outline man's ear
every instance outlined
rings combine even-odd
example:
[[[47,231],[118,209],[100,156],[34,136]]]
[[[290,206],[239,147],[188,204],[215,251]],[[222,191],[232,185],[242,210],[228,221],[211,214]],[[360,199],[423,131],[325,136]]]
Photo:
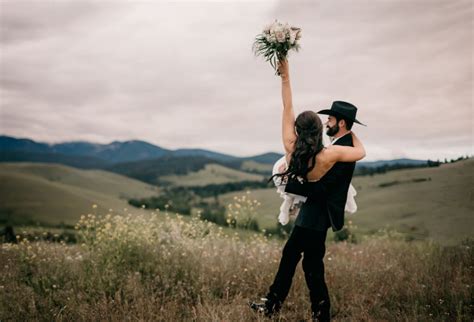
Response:
[[[339,120],[338,125],[341,129],[342,128],[346,129],[346,123],[344,119],[340,119],[342,120]]]

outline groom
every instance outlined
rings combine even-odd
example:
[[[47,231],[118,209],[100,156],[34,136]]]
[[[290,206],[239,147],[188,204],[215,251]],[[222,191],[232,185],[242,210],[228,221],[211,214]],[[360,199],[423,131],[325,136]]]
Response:
[[[332,227],[333,232],[342,229],[344,222],[344,211],[347,198],[348,189],[351,182],[356,162],[338,162],[317,182],[307,182],[303,184],[296,182],[289,182],[286,186],[285,192],[296,194],[308,197],[307,201],[301,209],[296,220],[294,229],[301,229],[300,240],[286,244],[277,274],[263,303],[250,303],[254,310],[264,312],[268,317],[277,312],[288,294],[296,267],[301,257],[302,250],[304,250],[303,266],[306,282],[310,291],[311,306],[314,321],[330,321],[330,300],[324,276],[324,268],[325,242],[328,228]],[[328,115],[326,126],[328,136],[332,137],[332,144],[347,146],[353,146],[352,137],[350,132],[354,122],[363,125],[356,118],[357,108],[349,102],[335,101],[329,109],[319,111],[318,113]]]
[[[344,212],[349,186],[352,180],[353,173],[355,168],[355,162],[337,162],[321,180],[323,184],[326,195],[327,208],[323,216],[327,221],[326,225],[320,225],[323,229],[331,227],[334,232],[342,229],[344,224]],[[331,145],[353,146],[351,131],[353,123],[363,124],[356,119],[357,108],[353,104],[342,101],[334,101],[330,109],[320,110],[318,114],[328,115],[328,119],[326,123],[326,133],[331,139]],[[286,192],[297,194],[308,197],[310,201],[320,200],[316,194],[321,187],[308,182],[304,184],[299,184],[295,182],[289,182],[286,187]],[[308,226],[308,228],[316,228],[314,224],[307,223],[307,219],[303,216],[298,222],[298,218],[295,224],[300,222],[302,226]]]

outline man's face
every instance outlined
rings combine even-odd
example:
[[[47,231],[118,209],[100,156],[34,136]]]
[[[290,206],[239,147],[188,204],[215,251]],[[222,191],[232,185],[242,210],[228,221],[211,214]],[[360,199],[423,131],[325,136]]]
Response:
[[[339,131],[340,129],[338,125],[337,119],[333,116],[328,116],[328,119],[326,123],[326,134],[331,137],[335,136]]]

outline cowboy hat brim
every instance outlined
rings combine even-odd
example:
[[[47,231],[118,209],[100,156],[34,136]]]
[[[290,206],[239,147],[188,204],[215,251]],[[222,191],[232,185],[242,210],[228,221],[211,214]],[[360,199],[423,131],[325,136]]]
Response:
[[[320,110],[320,111],[316,113],[319,114],[329,115],[342,118],[351,120],[352,121],[361,125],[365,126],[367,126],[356,119],[352,119],[347,116],[343,115],[343,114],[333,110],[329,109]]]

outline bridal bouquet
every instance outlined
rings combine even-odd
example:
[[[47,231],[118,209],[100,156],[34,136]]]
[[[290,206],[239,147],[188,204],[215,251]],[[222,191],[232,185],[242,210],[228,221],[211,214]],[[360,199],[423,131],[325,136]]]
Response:
[[[287,57],[289,50],[294,49],[296,52],[300,48],[299,41],[301,37],[301,29],[291,26],[287,23],[283,24],[275,20],[275,22],[265,27],[262,33],[256,36],[253,48],[255,55],[263,55],[266,60],[270,62],[271,65],[279,76],[277,65],[278,61],[282,61]]]

